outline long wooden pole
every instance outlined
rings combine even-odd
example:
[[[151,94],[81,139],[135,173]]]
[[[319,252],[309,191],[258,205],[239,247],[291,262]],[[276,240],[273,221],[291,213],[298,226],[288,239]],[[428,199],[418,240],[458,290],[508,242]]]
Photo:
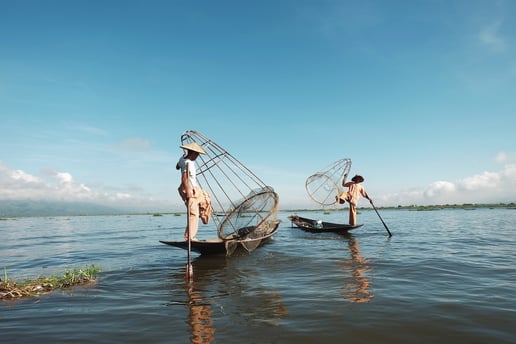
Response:
[[[187,221],[188,241],[188,252],[187,259],[186,276],[186,280],[188,281],[192,279],[193,279],[193,268],[191,262],[191,241],[190,220],[190,202],[188,202],[187,205]]]
[[[370,201],[370,202],[373,208],[376,212],[378,216],[383,224],[389,235],[389,237],[392,236],[392,235],[390,231],[380,215],[378,211],[371,200]]]

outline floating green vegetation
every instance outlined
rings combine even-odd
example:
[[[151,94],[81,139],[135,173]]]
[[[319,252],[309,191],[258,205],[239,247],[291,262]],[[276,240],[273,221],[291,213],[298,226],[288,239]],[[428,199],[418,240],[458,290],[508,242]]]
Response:
[[[419,211],[433,211],[440,210],[443,208],[440,206],[419,206],[411,208],[408,210]]]
[[[13,299],[25,297],[31,297],[57,289],[69,288],[78,285],[96,281],[97,274],[101,271],[100,268],[94,265],[90,265],[83,269],[76,269],[65,271],[65,274],[61,277],[54,276],[46,277],[39,277],[33,280],[27,280],[21,283],[18,283],[8,278],[6,269],[4,267],[4,274],[3,279],[0,279],[0,300],[7,299]]]

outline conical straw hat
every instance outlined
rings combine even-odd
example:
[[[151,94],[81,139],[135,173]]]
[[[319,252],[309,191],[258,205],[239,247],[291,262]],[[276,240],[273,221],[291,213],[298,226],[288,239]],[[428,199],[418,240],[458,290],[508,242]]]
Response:
[[[191,142],[193,143],[190,143],[180,146],[180,148],[197,152],[201,154],[207,154],[205,150],[198,144],[195,142]]]

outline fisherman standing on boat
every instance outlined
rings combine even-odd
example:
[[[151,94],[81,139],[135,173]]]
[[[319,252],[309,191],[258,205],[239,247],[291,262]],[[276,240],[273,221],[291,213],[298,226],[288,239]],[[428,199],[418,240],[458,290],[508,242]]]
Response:
[[[367,194],[364,188],[360,183],[364,182],[364,178],[360,175],[356,175],[348,182],[346,182],[347,176],[347,172],[343,177],[342,186],[344,187],[348,187],[348,192],[343,192],[337,197],[340,204],[342,204],[348,201],[350,205],[349,214],[349,224],[354,226],[356,223],[356,209],[360,195],[372,202],[372,200]]]
[[[190,240],[195,240],[198,229],[199,209],[199,203],[201,194],[201,190],[197,182],[196,173],[195,161],[199,154],[207,154],[201,146],[195,142],[179,146],[187,151],[179,160],[176,165],[176,169],[181,171],[181,183],[178,189],[179,193],[187,208],[187,226],[184,235],[185,240],[192,239]]]

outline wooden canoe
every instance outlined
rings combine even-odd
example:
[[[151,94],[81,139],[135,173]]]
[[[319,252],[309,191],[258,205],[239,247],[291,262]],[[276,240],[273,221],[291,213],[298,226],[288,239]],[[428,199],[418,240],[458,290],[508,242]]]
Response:
[[[271,237],[278,231],[279,222],[277,222],[271,232],[266,235],[257,238],[241,240],[242,239],[230,239],[224,240],[217,237],[205,240],[191,240],[191,251],[199,253],[202,255],[228,254],[227,245],[236,244],[239,246],[237,249],[244,246],[240,243],[243,242],[252,246],[254,241],[258,246],[261,246],[271,239]],[[170,241],[160,240],[161,243],[183,249],[188,250],[188,241],[185,240],[181,241]]]
[[[219,238],[212,238],[214,239],[202,240],[191,240],[191,251],[199,253],[204,255],[213,254],[222,254],[226,253],[226,248],[223,240]],[[188,241],[185,240],[181,241],[170,241],[160,240],[161,243],[172,246],[188,250]]]
[[[291,215],[288,217],[292,224],[297,226],[297,227],[306,231],[318,233],[321,232],[346,232],[360,227],[364,224],[359,224],[355,225],[335,223],[320,221],[295,215]]]

